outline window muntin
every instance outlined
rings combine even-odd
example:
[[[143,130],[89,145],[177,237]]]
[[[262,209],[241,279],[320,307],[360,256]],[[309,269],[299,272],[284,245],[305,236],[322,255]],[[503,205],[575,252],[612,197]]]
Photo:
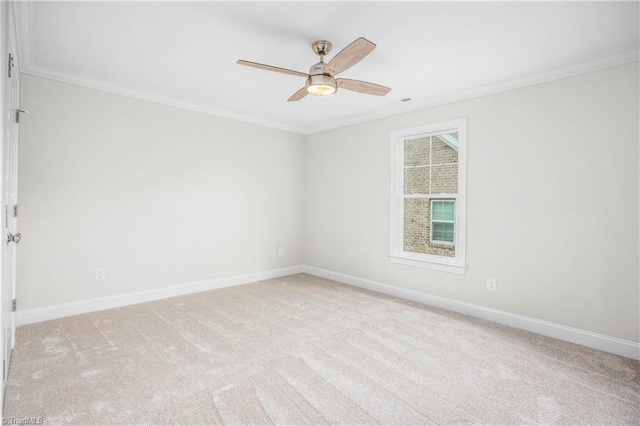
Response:
[[[460,273],[464,273],[465,266],[466,215],[465,211],[466,133],[466,120],[455,120],[448,122],[429,125],[392,132],[392,180],[390,258],[393,262]]]

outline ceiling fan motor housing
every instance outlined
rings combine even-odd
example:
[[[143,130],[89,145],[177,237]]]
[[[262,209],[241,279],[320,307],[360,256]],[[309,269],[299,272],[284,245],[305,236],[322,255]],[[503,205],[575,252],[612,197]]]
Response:
[[[318,75],[325,74],[324,70],[326,65],[324,62],[320,62],[311,66],[309,70],[309,75]]]
[[[320,96],[326,96],[335,93],[337,90],[337,84],[334,77],[324,72],[326,63],[320,62],[311,66],[309,72],[309,76],[306,81],[305,86],[309,94]]]

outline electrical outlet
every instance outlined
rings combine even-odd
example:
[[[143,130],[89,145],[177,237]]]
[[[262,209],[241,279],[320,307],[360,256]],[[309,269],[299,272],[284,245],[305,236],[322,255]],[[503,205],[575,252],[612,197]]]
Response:
[[[497,283],[495,278],[487,278],[486,282],[487,290],[490,291],[496,291],[497,289]]]
[[[285,255],[284,249],[282,248],[280,248],[278,253],[279,257],[284,257]]]
[[[95,273],[95,280],[98,281],[102,281],[106,280],[106,268],[96,268]]]

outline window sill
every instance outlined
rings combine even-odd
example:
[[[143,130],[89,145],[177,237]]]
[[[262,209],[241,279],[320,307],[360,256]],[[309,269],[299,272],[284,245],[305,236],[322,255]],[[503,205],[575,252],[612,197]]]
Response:
[[[466,270],[467,266],[450,262],[428,259],[406,255],[389,255],[389,260],[393,263],[429,269],[458,274],[464,274]]]
[[[433,240],[428,243],[428,244],[430,247],[437,248],[446,248],[448,249],[455,248],[455,243],[444,242],[434,241]]]

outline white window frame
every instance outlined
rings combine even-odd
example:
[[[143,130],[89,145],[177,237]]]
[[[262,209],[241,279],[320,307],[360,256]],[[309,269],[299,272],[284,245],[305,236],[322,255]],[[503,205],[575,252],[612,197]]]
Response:
[[[430,206],[430,241],[437,244],[444,245],[448,245],[455,246],[455,238],[453,242],[447,241],[435,240],[433,236],[434,224],[433,213],[434,210],[433,207],[434,202],[453,202],[455,208],[456,203],[456,199],[431,199]],[[452,223],[454,227],[454,237],[455,235],[456,223],[455,216],[454,212],[454,221],[444,220],[437,220],[434,222],[441,223]]]
[[[402,129],[391,132],[391,181],[390,204],[390,243],[389,258],[391,262],[406,265],[460,274],[464,274],[467,267],[466,262],[466,119],[459,119],[449,121]],[[421,194],[409,195],[410,198],[449,199],[455,200],[455,214],[454,235],[455,257],[442,256],[409,252],[404,251],[404,195],[404,144],[405,140],[454,132],[458,132],[458,192],[454,194]],[[447,244],[438,242],[437,244]]]

